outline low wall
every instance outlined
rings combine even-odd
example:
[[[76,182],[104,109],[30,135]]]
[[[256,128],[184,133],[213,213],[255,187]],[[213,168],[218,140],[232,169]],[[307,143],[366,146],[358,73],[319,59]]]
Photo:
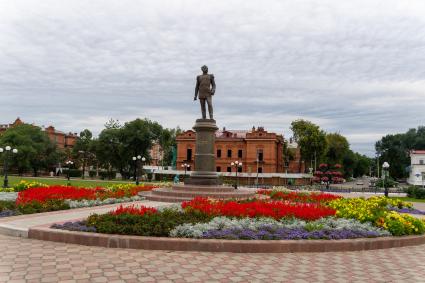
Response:
[[[306,252],[332,252],[355,251],[381,249],[425,244],[425,235],[415,236],[393,237],[371,238],[336,240],[238,240],[198,239],[155,237],[148,237],[104,234],[69,231],[53,229],[46,227],[29,228],[28,237],[30,238],[42,240],[75,244],[113,248],[122,248],[156,250],[187,251],[220,252],[249,253],[283,253]]]

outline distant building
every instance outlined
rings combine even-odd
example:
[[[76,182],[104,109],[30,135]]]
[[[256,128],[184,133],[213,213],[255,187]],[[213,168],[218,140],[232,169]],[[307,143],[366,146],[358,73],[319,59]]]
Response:
[[[46,127],[48,128],[41,127],[43,131],[45,131],[48,136],[52,142],[56,144],[58,148],[63,149],[68,148],[72,148],[78,138],[78,134],[76,133],[65,133],[57,130],[52,126]],[[8,129],[20,125],[25,124],[19,117],[11,124],[0,124],[0,135]],[[34,126],[36,125],[30,124]]]
[[[236,169],[231,167],[231,162],[237,161],[242,162],[243,166],[239,170],[240,172],[251,173],[291,173],[299,173],[299,168],[295,165],[299,160],[299,150],[295,149],[294,159],[290,161],[285,165],[283,154],[284,139],[282,135],[268,132],[262,127],[253,127],[251,131],[237,130],[227,130],[224,128],[216,132],[215,146],[216,168],[216,172],[234,172]],[[196,136],[194,131],[188,130],[176,137],[177,145],[177,169],[180,169],[182,164],[186,163],[192,166],[188,169],[192,171],[194,167]]]
[[[410,173],[409,177],[407,181],[409,184],[414,185],[420,186],[424,185],[425,179],[425,150],[412,150],[410,153],[411,162],[410,169]]]
[[[149,149],[149,154],[151,158],[151,161],[149,165],[154,166],[162,166],[163,154],[162,148],[161,147],[159,143],[155,141],[155,143],[154,141],[150,150]]]

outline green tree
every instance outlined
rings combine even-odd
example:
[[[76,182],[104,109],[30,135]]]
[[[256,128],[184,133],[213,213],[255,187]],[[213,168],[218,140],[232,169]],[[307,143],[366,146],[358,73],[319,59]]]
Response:
[[[325,154],[325,162],[329,164],[342,164],[344,158],[348,153],[350,149],[348,141],[345,137],[338,133],[330,133],[326,134],[326,140],[327,146]]]
[[[110,120],[105,126],[106,127],[100,134],[98,139],[95,144],[97,158],[102,165],[110,170],[114,168],[118,170],[123,177],[126,178],[133,174],[135,165],[131,157],[138,155],[144,156],[148,163],[151,158],[149,155],[149,151],[154,141],[158,141],[166,144],[169,138],[162,136],[164,130],[161,125],[156,122],[151,121],[147,119],[138,119],[128,122],[121,126],[120,124]]]
[[[24,124],[11,128],[4,132],[0,139],[0,145],[4,146],[9,145],[18,149],[18,152],[16,156],[10,160],[11,167],[17,168],[19,173],[21,174],[31,169],[35,177],[37,176],[39,169],[50,169],[63,159],[63,154],[59,151],[57,149],[55,144],[51,142],[47,134],[38,127],[32,125]]]
[[[72,151],[73,158],[79,162],[75,165],[78,167],[82,167],[82,178],[85,179],[85,170],[87,165],[93,164],[96,160],[94,150],[93,136],[91,130],[86,129],[79,133],[80,135],[75,144]]]
[[[291,123],[291,129],[293,133],[295,141],[297,142],[300,147],[301,154],[301,158],[307,162],[307,164],[310,164],[312,160],[319,159],[325,152],[327,146],[326,135],[324,131],[318,126],[309,121],[300,119],[302,120],[296,120]],[[300,169],[302,160],[300,158]]]

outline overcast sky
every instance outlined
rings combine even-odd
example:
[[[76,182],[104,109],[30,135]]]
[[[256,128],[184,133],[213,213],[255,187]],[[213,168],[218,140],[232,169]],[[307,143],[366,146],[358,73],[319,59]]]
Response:
[[[200,114],[199,103],[193,101],[195,78],[204,63],[216,77],[217,90],[213,100],[218,126],[230,129],[249,129],[254,125],[278,132],[289,138],[291,121],[300,118],[311,120],[329,132],[339,132],[347,137],[353,149],[373,156],[375,140],[388,133],[404,132],[409,128],[425,125],[425,0],[345,1],[281,1],[231,1],[122,1],[0,0],[0,123],[9,123],[18,116],[26,122],[47,126],[51,124],[64,131],[78,132],[87,127],[97,134],[111,117],[124,122],[140,117],[157,121],[167,127],[181,127],[188,130]]]

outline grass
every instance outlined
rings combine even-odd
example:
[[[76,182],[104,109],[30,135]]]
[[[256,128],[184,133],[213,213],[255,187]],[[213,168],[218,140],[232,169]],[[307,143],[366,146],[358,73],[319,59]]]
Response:
[[[9,176],[9,187],[13,187],[14,185],[18,183],[22,180],[29,181],[35,181],[49,185],[68,185],[68,180],[64,178],[29,177]],[[112,184],[123,183],[134,183],[134,182],[122,180],[118,181],[97,180],[76,178],[71,178],[70,182],[72,186],[91,187],[104,187]],[[143,183],[155,183],[153,182],[140,182]]]
[[[425,199],[418,199],[407,197],[390,197],[393,198],[398,199],[402,201],[409,202],[418,202],[425,203]]]

